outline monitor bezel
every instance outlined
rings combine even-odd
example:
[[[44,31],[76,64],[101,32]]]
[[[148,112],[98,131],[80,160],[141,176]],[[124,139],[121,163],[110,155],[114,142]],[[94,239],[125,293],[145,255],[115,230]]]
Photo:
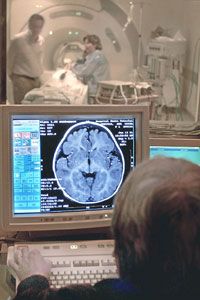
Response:
[[[65,115],[96,115],[135,115],[139,120],[139,127],[137,132],[141,132],[136,148],[137,153],[136,164],[149,157],[149,110],[147,105],[138,106],[105,105],[65,106],[48,106],[42,105],[38,106],[10,105],[1,105],[1,112],[2,118],[1,131],[2,138],[1,147],[2,164],[1,169],[3,174],[1,187],[2,187],[1,195],[2,199],[1,204],[1,217],[3,230],[8,231],[19,231],[66,230],[74,230],[88,228],[110,227],[110,225],[113,209],[97,211],[71,212],[59,213],[59,215],[55,213],[46,214],[38,216],[33,214],[28,216],[14,216],[12,213],[12,161],[11,130],[11,117],[14,115]]]
[[[1,0],[0,3],[0,48],[1,52],[0,59],[0,103],[5,105],[7,97],[6,84],[7,79],[6,64],[7,55],[6,51],[7,41],[6,43],[7,18],[6,14],[7,6],[7,2],[9,2],[5,0]]]
[[[200,147],[200,138],[195,136],[163,136],[161,137],[150,137],[149,140],[149,144],[150,148],[152,146],[183,146],[188,147],[186,146],[196,147]]]

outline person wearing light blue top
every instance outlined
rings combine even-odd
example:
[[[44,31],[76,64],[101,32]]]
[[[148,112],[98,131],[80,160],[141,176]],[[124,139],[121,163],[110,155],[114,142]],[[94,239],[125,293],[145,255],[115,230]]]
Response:
[[[85,48],[84,54],[85,58],[83,63],[78,63],[73,66],[72,70],[76,75],[83,83],[88,85],[88,93],[89,103],[91,102],[91,98],[94,98],[96,94],[99,81],[106,80],[110,79],[109,65],[107,60],[101,50],[102,50],[102,45],[99,37],[95,35],[88,35],[83,38],[83,40]]]

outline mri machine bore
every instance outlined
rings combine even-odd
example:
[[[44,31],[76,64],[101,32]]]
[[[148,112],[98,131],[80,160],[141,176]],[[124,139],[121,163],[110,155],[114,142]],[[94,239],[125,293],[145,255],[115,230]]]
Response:
[[[45,19],[45,25],[42,34],[45,39],[45,44],[44,65],[45,71],[43,75],[43,82],[48,81],[56,70],[63,67],[68,59],[75,61],[82,56],[83,48],[82,40],[85,35],[90,34],[95,34],[99,36],[102,42],[104,55],[105,55],[110,65],[111,79],[118,80],[128,80],[132,69],[136,67],[138,46],[138,33],[132,21],[124,32],[123,27],[127,20],[127,16],[124,10],[122,9],[123,1],[113,0],[94,0],[86,1],[76,0],[72,2],[67,0],[58,0],[40,1],[40,5],[36,0],[10,0],[8,6],[8,19],[10,23],[8,27],[8,46],[10,41],[16,33],[27,29],[27,18],[34,13],[39,13],[43,15]],[[33,100],[33,95],[29,95],[28,102]],[[20,16],[15,12],[20,10]],[[83,104],[86,98],[83,96]],[[52,90],[46,88],[48,92]],[[54,95],[54,99],[58,96]],[[42,98],[40,93],[40,100]]]

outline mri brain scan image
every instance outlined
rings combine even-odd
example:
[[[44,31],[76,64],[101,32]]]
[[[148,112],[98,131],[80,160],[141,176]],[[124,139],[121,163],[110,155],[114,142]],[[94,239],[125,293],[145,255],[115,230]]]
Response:
[[[71,127],[65,133],[62,139],[56,148],[53,160],[53,169],[56,180],[65,197],[66,197],[75,202],[83,204],[90,204],[104,201],[115,195],[121,185],[124,174],[124,158],[116,140],[111,131],[106,127],[91,121],[84,121],[86,122],[81,122]]]

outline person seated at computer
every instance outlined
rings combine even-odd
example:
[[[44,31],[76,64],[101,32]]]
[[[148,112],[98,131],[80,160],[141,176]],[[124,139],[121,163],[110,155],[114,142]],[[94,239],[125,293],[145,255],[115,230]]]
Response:
[[[200,286],[199,282],[200,274],[200,167],[186,160],[163,157],[158,157],[138,165],[129,175],[116,197],[112,223],[112,228],[115,241],[115,249],[114,253],[118,267],[120,279],[106,279],[93,286],[83,287],[81,297],[77,289],[68,287],[54,291],[49,288],[48,277],[50,270],[50,264],[37,253],[24,251],[15,255],[15,260],[10,263],[18,276],[22,280],[18,287],[17,295],[14,300],[30,299],[29,295],[35,295],[35,299],[41,300],[56,299],[69,299],[68,294],[73,294],[75,299],[118,299],[179,299],[186,299],[191,300],[200,299]]]
[[[76,74],[79,79],[81,79],[84,84],[88,85],[88,100],[91,104],[97,92],[98,82],[103,80],[107,80],[110,78],[109,65],[107,60],[105,56],[102,51],[102,46],[100,38],[96,35],[90,34],[92,35],[86,35],[83,39],[85,49],[83,53],[83,59],[80,64],[80,62],[78,62],[72,67],[72,71]]]

